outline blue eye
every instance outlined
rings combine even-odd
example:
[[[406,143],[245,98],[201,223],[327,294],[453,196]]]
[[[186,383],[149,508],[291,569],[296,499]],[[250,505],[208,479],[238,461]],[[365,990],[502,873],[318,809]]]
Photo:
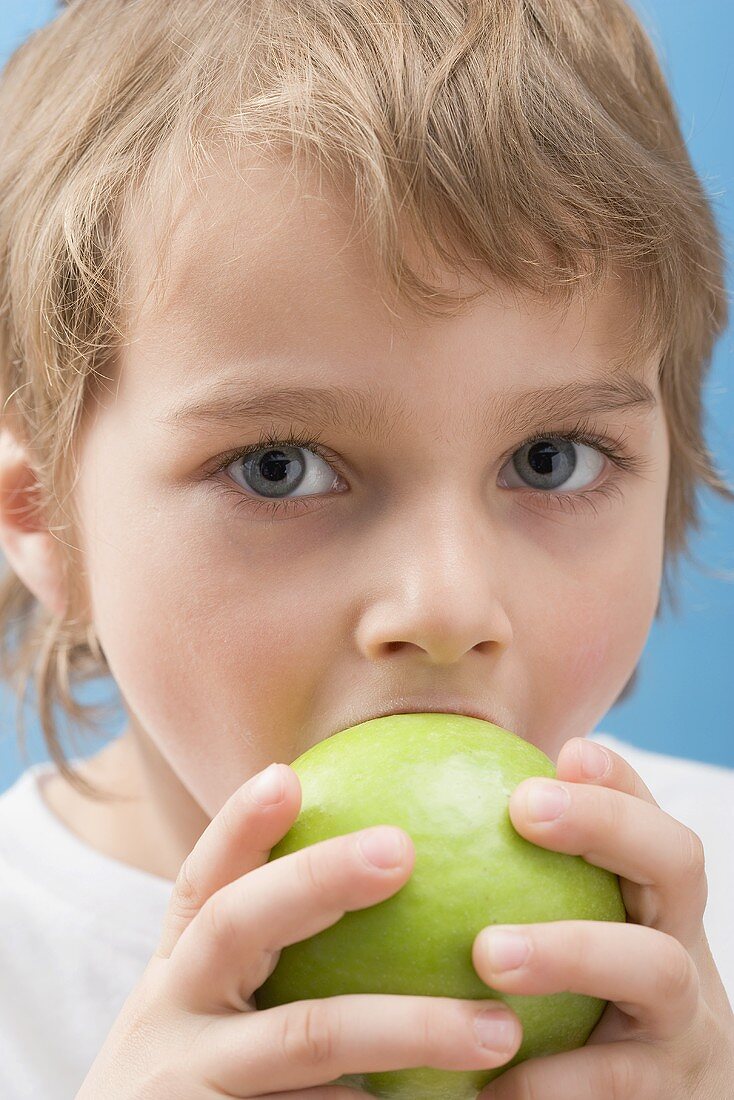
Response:
[[[243,487],[259,496],[274,500],[289,497],[327,493],[336,488],[338,476],[321,456],[305,447],[285,444],[275,446],[261,447],[235,460],[229,466],[242,477]]]
[[[598,478],[605,465],[605,458],[599,449],[573,440],[565,436],[548,436],[540,439],[529,440],[513,454],[509,463],[510,479],[505,481],[505,487],[524,487],[542,491],[555,491],[562,488],[566,491],[585,489]]]

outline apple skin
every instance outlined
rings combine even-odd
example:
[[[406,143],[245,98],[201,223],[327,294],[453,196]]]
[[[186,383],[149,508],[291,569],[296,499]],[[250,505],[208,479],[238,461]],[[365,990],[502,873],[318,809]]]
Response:
[[[274,971],[254,995],[258,1010],[301,1000],[356,993],[422,995],[467,999],[501,999],[518,1015],[523,1027],[523,1042],[514,1059],[495,1069],[458,1071],[424,1067],[342,1075],[336,1082],[391,1100],[475,1100],[478,1092],[507,1069],[529,1058],[570,1050],[584,1045],[608,1002],[571,992],[526,996],[499,993],[479,978],[471,962],[472,942],[484,926],[580,919],[626,921],[626,913],[617,876],[578,857],[541,848],[520,836],[511,823],[508,807],[511,792],[528,776],[555,776],[554,763],[540,750],[515,734],[490,723],[460,715],[427,713],[391,715],[352,726],[314,745],[291,764],[302,785],[302,805],[298,818],[270,855],[271,861],[319,841],[378,824],[400,825],[412,838],[416,853],[413,874],[395,895],[373,906],[348,913],[321,933],[283,948]]]

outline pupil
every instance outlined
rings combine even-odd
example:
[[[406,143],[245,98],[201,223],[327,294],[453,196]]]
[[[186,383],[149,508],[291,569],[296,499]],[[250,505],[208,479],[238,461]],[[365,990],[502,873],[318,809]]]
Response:
[[[279,450],[267,452],[268,456],[274,456],[264,458],[260,464],[260,468],[263,476],[269,481],[278,481],[287,475],[287,467],[290,460]]]
[[[553,472],[554,468],[554,461],[559,455],[558,449],[551,443],[545,441],[535,444],[530,450],[528,456],[529,463],[535,472],[539,474],[549,474]]]

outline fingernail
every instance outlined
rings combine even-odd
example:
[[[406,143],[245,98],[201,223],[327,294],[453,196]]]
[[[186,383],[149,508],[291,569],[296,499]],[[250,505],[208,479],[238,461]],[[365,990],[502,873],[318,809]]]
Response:
[[[392,868],[402,863],[405,853],[405,844],[401,834],[393,828],[385,826],[380,826],[360,835],[358,839],[358,846],[365,859],[370,863],[382,869]]]
[[[503,929],[492,929],[482,931],[481,948],[488,961],[491,972],[498,973],[517,968],[523,964],[530,953],[530,943],[527,937],[521,933]]]
[[[255,801],[261,804],[275,804],[282,800],[285,789],[284,781],[281,769],[277,763],[273,763],[255,777],[251,784],[250,792]]]
[[[528,816],[532,821],[545,821],[552,820],[560,816],[567,808],[570,802],[570,796],[566,788],[551,782],[539,781],[531,784],[528,791],[526,804]]]
[[[477,1039],[481,1046],[499,1052],[504,1052],[513,1048],[515,1044],[516,1030],[516,1022],[503,1011],[495,1010],[484,1010],[475,1017],[474,1026]]]
[[[602,777],[608,770],[611,764],[611,758],[601,746],[591,741],[582,741],[581,746],[581,773],[584,778],[593,779]]]

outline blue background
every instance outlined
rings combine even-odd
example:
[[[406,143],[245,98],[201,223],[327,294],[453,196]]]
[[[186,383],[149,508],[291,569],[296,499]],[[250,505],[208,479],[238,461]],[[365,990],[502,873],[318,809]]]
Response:
[[[680,610],[676,617],[669,610],[653,625],[641,661],[637,687],[631,698],[610,709],[597,728],[654,751],[734,766],[734,507],[707,491],[701,495],[703,530],[690,544],[705,572],[685,563],[680,570]],[[734,5],[728,0],[638,0],[633,4],[652,37],[677,106],[692,160],[711,197],[726,243],[728,263],[728,290],[731,297],[734,162],[732,46],[734,42]],[[719,341],[705,390],[706,440],[721,473],[730,484],[734,484],[734,388],[732,384],[733,326]],[[54,15],[51,0],[0,0],[0,64],[28,33]],[[7,687],[0,686],[0,791],[8,787],[26,766],[16,745],[14,698]],[[101,740],[62,741],[67,756],[89,755],[122,730],[126,717],[119,704],[113,711]],[[27,707],[28,750],[30,762],[49,759],[36,721]],[[79,694],[85,703],[117,699],[115,688],[102,680]]]

